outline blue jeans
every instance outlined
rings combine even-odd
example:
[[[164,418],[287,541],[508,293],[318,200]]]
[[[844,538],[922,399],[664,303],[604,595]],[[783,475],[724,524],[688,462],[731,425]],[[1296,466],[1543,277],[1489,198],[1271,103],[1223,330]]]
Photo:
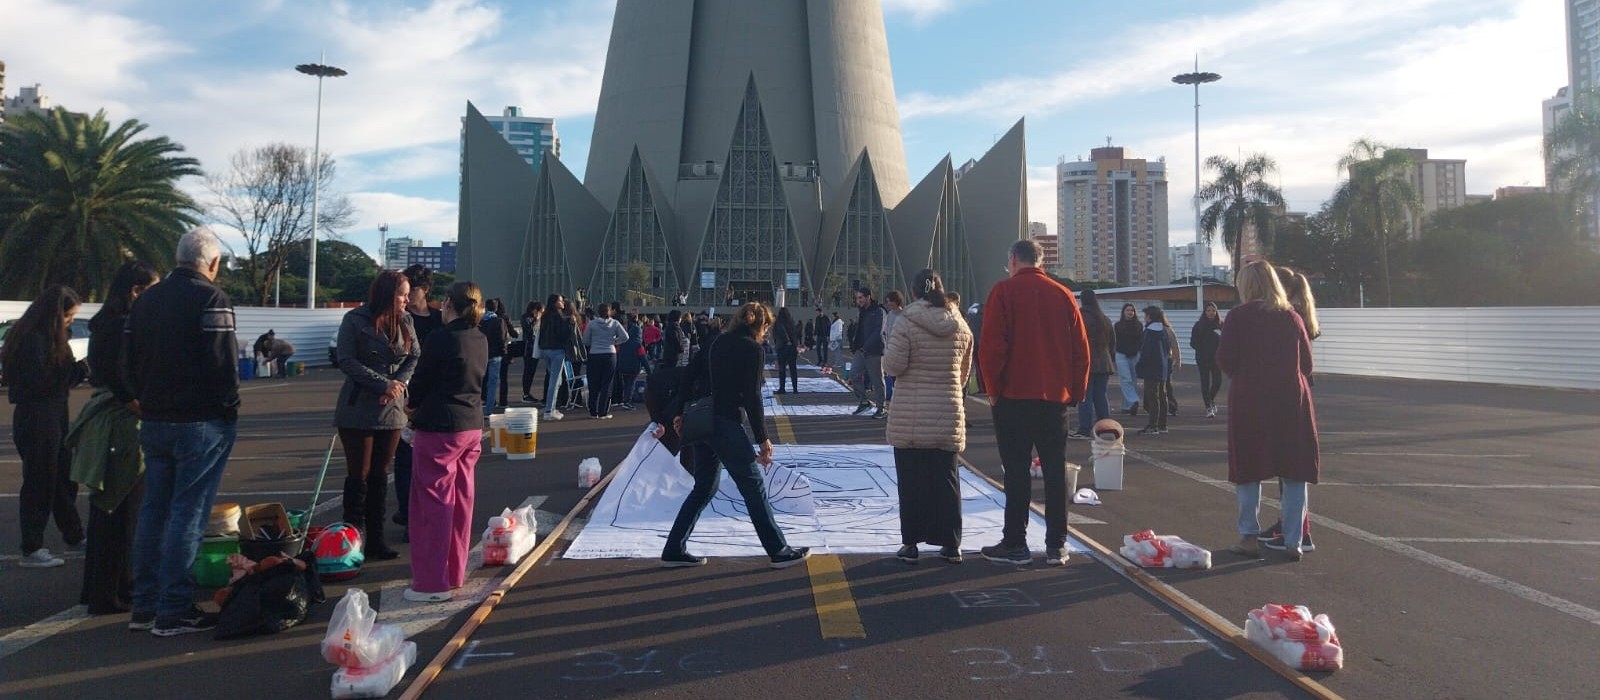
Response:
[[[759,539],[769,556],[777,556],[787,549],[786,541],[776,521],[768,499],[762,472],[755,462],[756,454],[740,422],[720,416],[715,419],[712,437],[708,442],[694,445],[694,486],[680,509],[665,544],[664,556],[686,553],[687,541],[703,510],[710,502],[718,490],[722,467],[726,469],[735,482],[744,500]]]
[[[1097,421],[1109,417],[1110,411],[1107,396],[1110,374],[1090,374],[1087,395],[1078,405],[1078,432],[1085,435],[1090,435],[1094,425]]]
[[[1131,357],[1113,351],[1119,381],[1119,385],[1123,399],[1122,409],[1127,409],[1140,401],[1135,369],[1138,359],[1138,354]]]
[[[235,441],[237,424],[223,420],[189,423],[166,423],[146,420],[141,424],[140,439],[146,466],[146,490],[132,546],[134,585],[132,607],[135,614],[155,613],[158,624],[174,622],[192,608],[195,585],[192,569],[225,466]]]
[[[501,368],[504,357],[489,357],[485,377],[483,395],[483,415],[486,417],[491,415],[498,397]]]
[[[546,390],[544,402],[544,412],[546,416],[557,409],[558,390],[562,376],[565,370],[566,355],[564,349],[544,349],[542,353],[546,368]]]
[[[1301,541],[1308,505],[1308,482],[1283,478],[1281,510],[1285,543],[1297,543]],[[1261,481],[1234,485],[1238,504],[1238,526],[1241,536],[1248,537],[1260,534],[1259,516],[1261,493]]]

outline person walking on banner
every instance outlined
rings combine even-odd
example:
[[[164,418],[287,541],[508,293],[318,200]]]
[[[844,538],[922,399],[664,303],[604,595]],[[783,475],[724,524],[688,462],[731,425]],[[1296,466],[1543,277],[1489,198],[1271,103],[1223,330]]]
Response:
[[[850,384],[860,404],[853,414],[858,416],[876,408],[873,417],[880,418],[885,417],[883,375],[881,364],[884,344],[882,331],[885,321],[885,310],[874,298],[869,287],[856,288],[854,295],[858,310],[858,320],[851,332],[850,343],[853,354],[853,375]]]
[[[961,563],[962,516],[957,457],[964,448],[966,439],[964,389],[972,368],[973,337],[957,305],[946,296],[941,278],[933,269],[919,271],[910,290],[915,301],[905,308],[889,337],[883,358],[884,372],[897,377],[899,387],[891,402],[887,433],[888,444],[893,445],[899,498],[902,545],[896,556],[908,564],[918,563],[920,542],[940,547],[939,555],[950,563]]]
[[[1089,348],[1081,313],[1072,292],[1046,275],[1038,265],[1043,253],[1039,244],[1028,239],[1012,243],[1008,257],[1009,278],[996,283],[983,306],[984,321],[978,346],[980,372],[989,395],[1004,478],[1006,500],[1002,541],[980,551],[990,561],[1027,565],[1033,560],[1026,539],[1032,493],[1031,463],[1036,450],[1043,473],[1046,506],[1045,521],[1046,564],[1061,566],[1067,562],[1066,539],[1068,520],[1065,451],[1069,409],[1085,398],[1090,367]]]
[[[762,399],[764,355],[761,344],[774,320],[771,310],[762,302],[749,302],[735,308],[732,328],[706,341],[706,346],[695,355],[686,371],[672,411],[674,431],[683,434],[683,406],[696,398],[712,396],[713,429],[709,438],[693,445],[694,485],[674,521],[661,556],[661,567],[672,568],[705,565],[706,559],[687,552],[689,538],[701,514],[718,490],[722,468],[733,478],[746,505],[752,523],[774,569],[784,569],[801,563],[809,557],[809,547],[790,548],[773,514],[760,466],[771,466],[773,447],[767,434]],[[742,424],[747,420],[760,451],[754,451]]]

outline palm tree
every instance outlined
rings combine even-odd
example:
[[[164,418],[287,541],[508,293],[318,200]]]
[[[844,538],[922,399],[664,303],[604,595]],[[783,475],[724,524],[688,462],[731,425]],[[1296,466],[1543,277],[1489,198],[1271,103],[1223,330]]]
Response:
[[[1246,228],[1253,227],[1262,245],[1270,247],[1273,220],[1285,206],[1281,191],[1266,181],[1266,176],[1277,170],[1276,162],[1267,155],[1253,154],[1242,162],[1235,162],[1223,156],[1214,155],[1205,160],[1206,169],[1218,172],[1216,178],[1202,186],[1196,197],[1205,207],[1198,222],[1201,238],[1207,245],[1211,245],[1220,231],[1225,248],[1230,252],[1234,271],[1239,269]]]
[[[1379,269],[1375,279],[1379,283],[1378,298],[1384,306],[1392,306],[1391,279],[1389,263],[1389,251],[1394,231],[1407,232],[1412,222],[1421,216],[1421,202],[1412,180],[1414,165],[1409,151],[1363,138],[1353,142],[1350,151],[1338,161],[1338,168],[1346,174],[1329,203],[1328,209],[1334,223],[1348,231],[1353,239],[1375,250]]]
[[[0,293],[10,298],[31,298],[48,284],[61,283],[77,289],[86,299],[102,297],[118,267],[127,260],[144,260],[162,267],[170,267],[179,235],[197,223],[197,204],[175,185],[182,177],[202,174],[197,159],[176,155],[184,148],[164,137],[135,140],[148,126],[130,118],[113,130],[103,110],[91,117],[57,108],[47,113],[22,114],[0,128]]]
[[[1595,220],[1596,192],[1600,189],[1600,88],[1587,88],[1574,95],[1569,112],[1558,120],[1544,139],[1543,148],[1549,168],[1547,179],[1553,189],[1565,192],[1580,227],[1593,228]]]

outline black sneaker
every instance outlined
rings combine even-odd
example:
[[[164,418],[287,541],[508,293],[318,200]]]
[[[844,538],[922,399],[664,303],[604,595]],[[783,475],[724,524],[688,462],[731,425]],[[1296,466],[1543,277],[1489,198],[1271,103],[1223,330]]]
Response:
[[[1156,427],[1152,426],[1149,426],[1138,431],[1137,435],[1156,435],[1160,434],[1160,430]]]
[[[809,547],[799,547],[797,548],[790,548],[785,552],[771,558],[770,567],[774,569],[785,569],[803,563],[809,556],[810,552]]]
[[[1088,440],[1092,439],[1090,435],[1074,431],[1068,433],[1067,438],[1070,440]]]
[[[876,411],[873,415],[874,418],[882,419],[886,419],[888,416],[888,412],[884,408],[880,407]]]
[[[862,415],[873,408],[873,405],[869,402],[862,402],[852,414],[853,415],[858,416]]]
[[[1264,540],[1283,537],[1281,521],[1274,523],[1274,525],[1257,535],[1257,539]]]
[[[1026,546],[1013,546],[1003,542],[993,546],[983,547],[980,551],[983,557],[989,561],[1019,565],[1029,565],[1032,561],[1032,555]]]
[[[957,546],[946,546],[940,548],[939,555],[949,563],[954,564],[960,564],[963,560],[963,555],[961,549]]]
[[[132,632],[150,631],[154,626],[156,617],[154,612],[148,612],[142,613],[136,611],[132,613],[128,626],[128,630]]]
[[[683,568],[706,565],[707,560],[703,557],[696,556],[686,552],[674,554],[663,554],[660,560],[662,568]]]
[[[896,555],[898,559],[909,564],[915,564],[918,562],[919,552],[917,545],[913,544],[906,544],[899,548]]]
[[[1274,537],[1266,539],[1259,540],[1261,546],[1278,551],[1286,550],[1285,539],[1284,535],[1280,533]],[[1302,536],[1300,548],[1302,552],[1315,550],[1314,544],[1309,533],[1306,533]]]
[[[157,620],[150,631],[153,635],[161,637],[169,637],[198,632],[208,631],[216,627],[219,616],[215,613],[206,613],[196,606],[191,606],[189,611],[172,620],[165,621]]]
[[[1047,547],[1046,551],[1045,564],[1052,566],[1063,566],[1067,563],[1069,556],[1064,545],[1055,547]]]

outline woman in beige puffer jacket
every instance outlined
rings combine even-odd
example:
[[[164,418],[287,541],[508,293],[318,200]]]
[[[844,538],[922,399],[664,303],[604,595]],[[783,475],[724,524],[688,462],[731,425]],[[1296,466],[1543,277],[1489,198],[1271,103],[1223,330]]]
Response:
[[[965,447],[965,422],[963,392],[971,370],[974,337],[960,313],[946,297],[939,275],[929,268],[917,274],[911,289],[915,302],[907,306],[888,341],[882,361],[884,373],[896,376],[896,389],[889,411],[887,438],[894,450],[901,512],[902,544],[897,556],[908,563],[917,563],[919,542],[940,546],[940,555],[953,564],[961,561],[961,500],[956,457]]]

